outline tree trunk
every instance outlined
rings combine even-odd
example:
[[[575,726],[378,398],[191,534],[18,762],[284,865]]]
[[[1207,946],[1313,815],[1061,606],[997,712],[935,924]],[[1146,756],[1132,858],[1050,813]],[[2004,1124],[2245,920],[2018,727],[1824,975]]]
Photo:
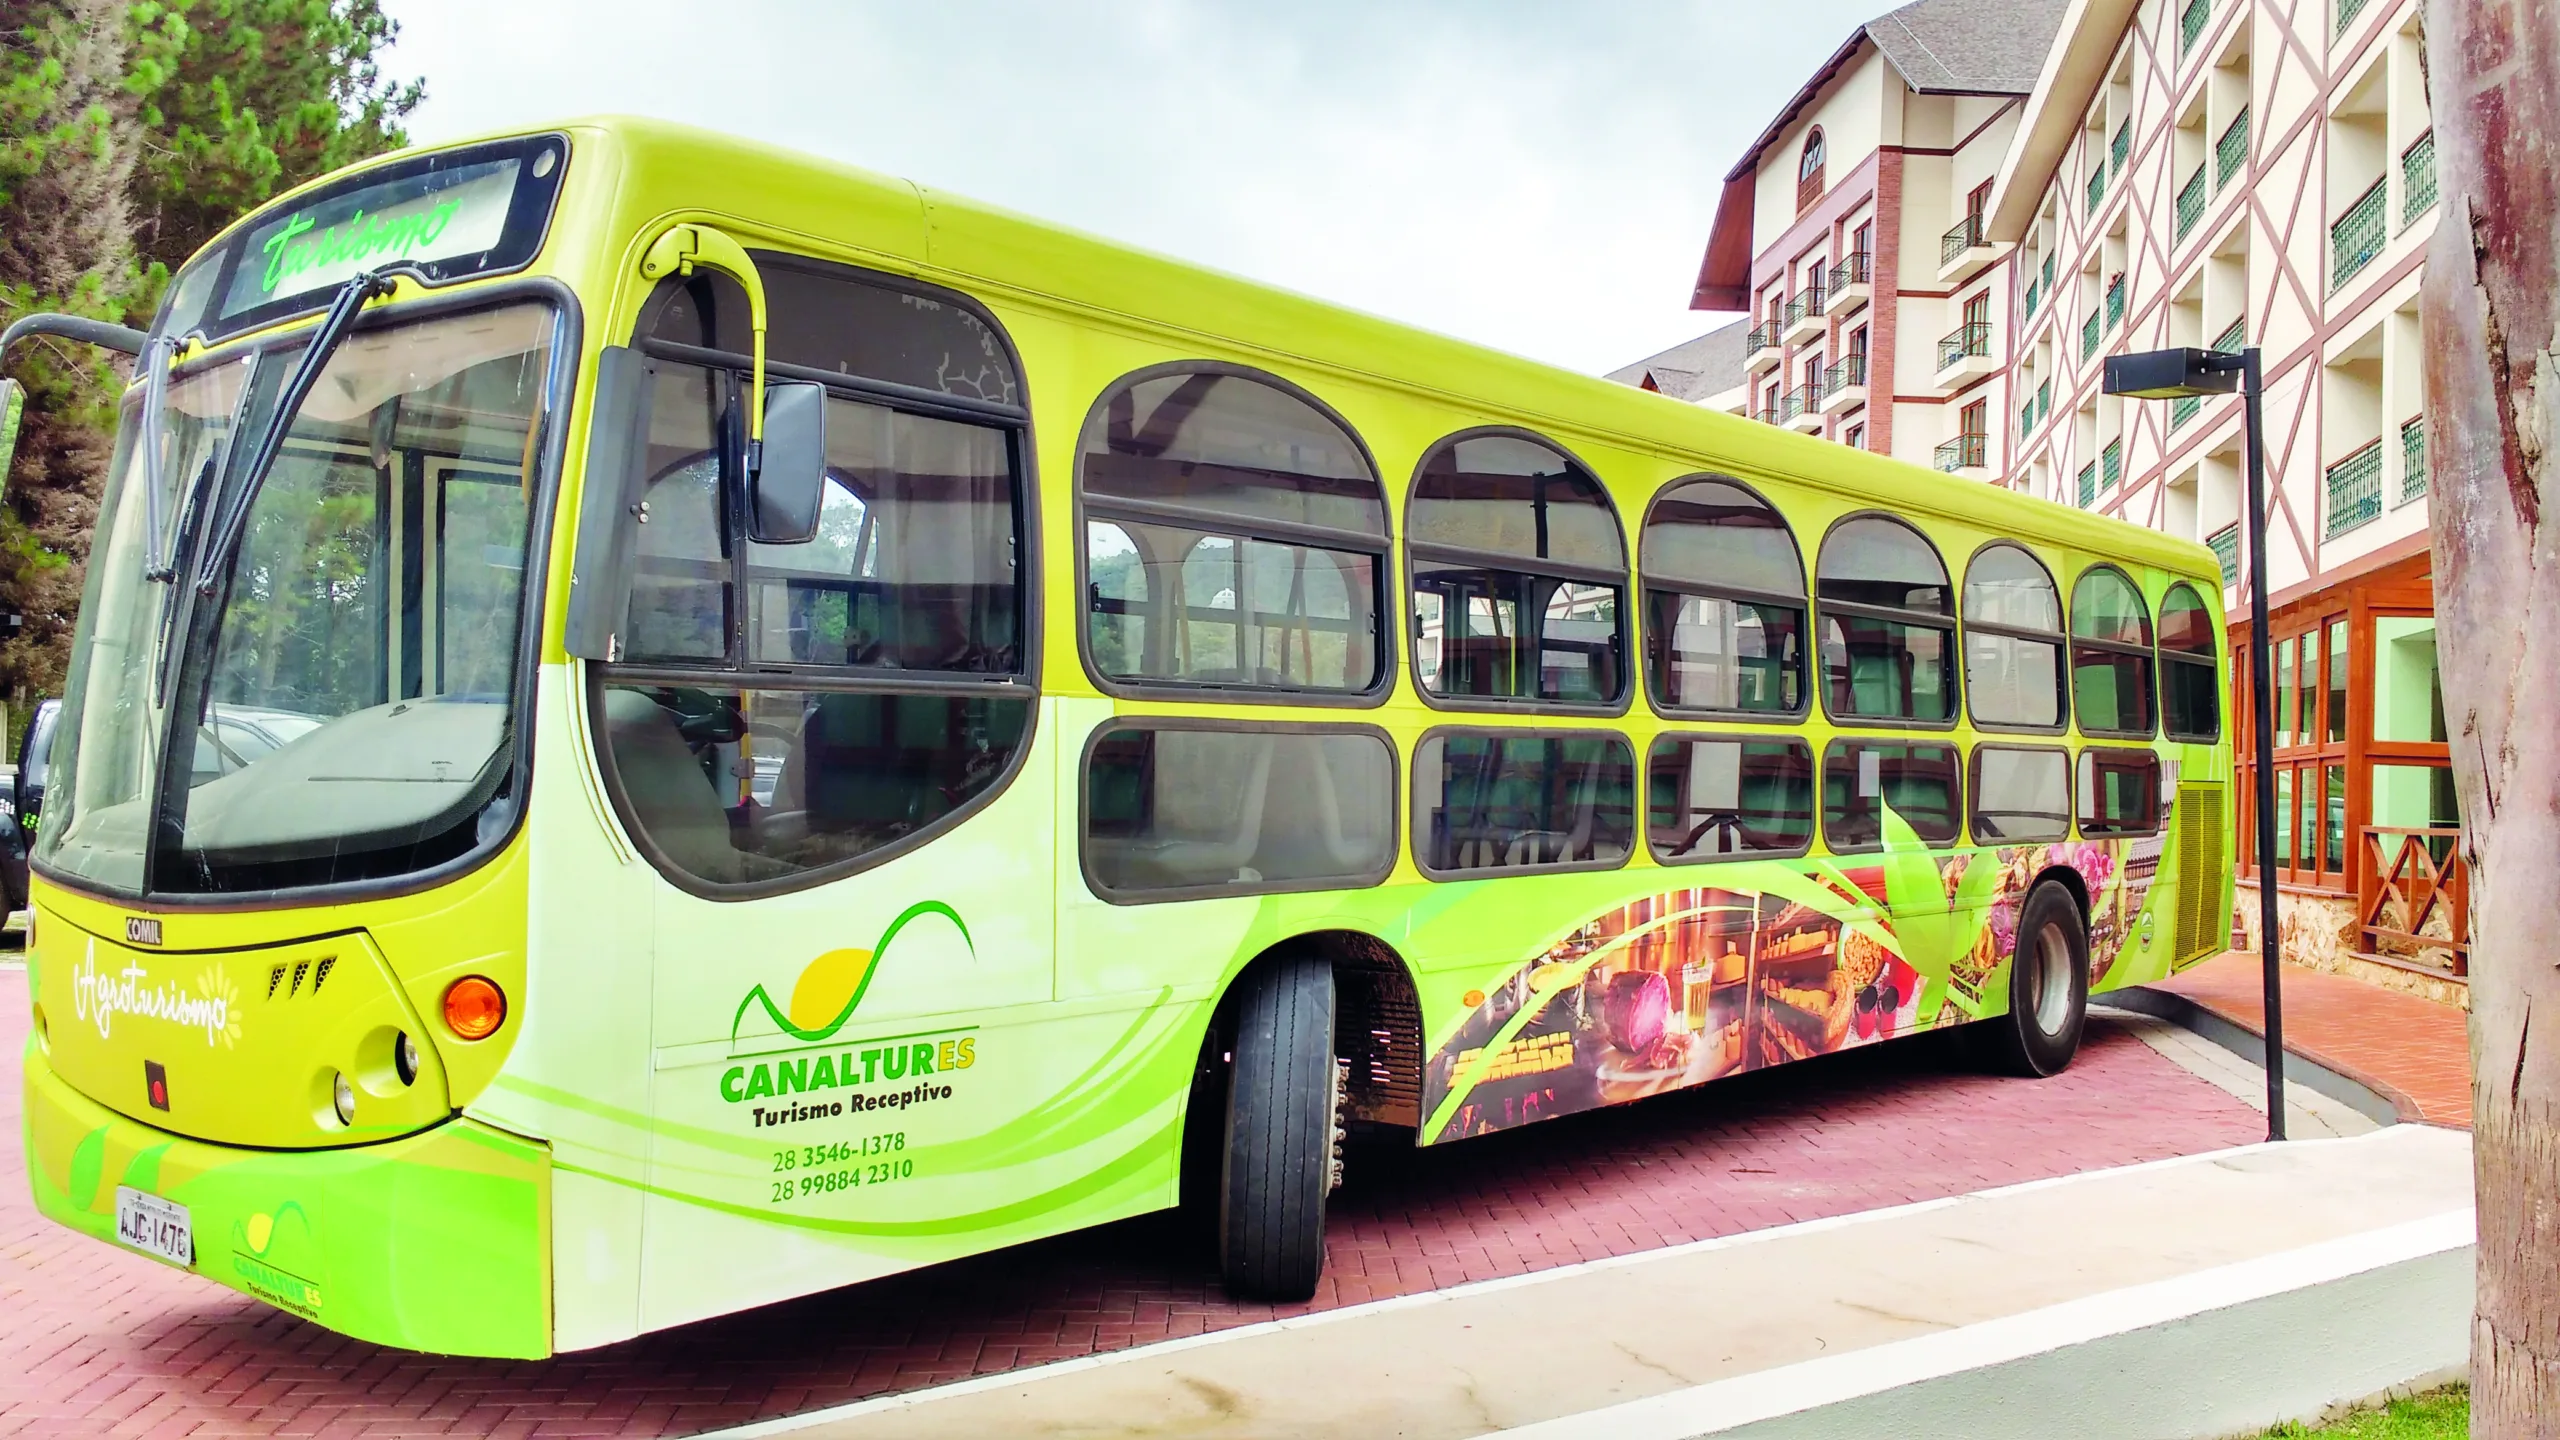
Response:
[[[2440,670],[2467,854],[2474,868],[2471,1030],[2479,1239],[2472,1353],[2473,1435],[2493,1438],[2560,1435],[2560,701],[2560,522],[2552,483],[2560,433],[2560,14],[2548,0],[2428,0],[2424,14],[2442,204],[2422,297]]]

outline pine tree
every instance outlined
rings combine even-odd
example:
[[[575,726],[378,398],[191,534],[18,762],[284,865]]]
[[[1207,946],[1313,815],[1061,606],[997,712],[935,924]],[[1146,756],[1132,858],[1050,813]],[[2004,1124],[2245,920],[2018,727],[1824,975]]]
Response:
[[[421,83],[386,81],[379,61],[398,33],[376,0],[0,0],[0,324],[24,312],[53,309],[143,326],[173,269],[238,215],[309,178],[407,143],[400,122],[423,97]],[[0,613],[22,617],[14,635],[0,627],[0,688],[20,711],[36,697],[60,691],[108,461],[123,370],[90,348],[46,339],[8,357],[9,373],[29,387],[28,410],[0,514]]]

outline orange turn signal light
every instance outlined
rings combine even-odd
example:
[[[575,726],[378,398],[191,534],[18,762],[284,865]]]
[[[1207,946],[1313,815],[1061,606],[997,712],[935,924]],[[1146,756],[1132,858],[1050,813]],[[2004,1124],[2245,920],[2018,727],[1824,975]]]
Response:
[[[460,1038],[469,1041],[485,1039],[500,1027],[507,1013],[504,994],[494,982],[479,976],[466,976],[454,982],[445,993],[443,1003],[444,1018],[449,1029]]]

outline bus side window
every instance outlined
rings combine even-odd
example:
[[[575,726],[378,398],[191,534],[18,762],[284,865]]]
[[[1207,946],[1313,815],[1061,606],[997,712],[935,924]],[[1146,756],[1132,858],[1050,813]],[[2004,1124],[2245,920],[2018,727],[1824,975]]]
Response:
[[[2220,736],[2220,679],[2211,612],[2195,588],[2182,582],[2172,585],[2163,599],[2159,616],[2159,650],[2164,734],[2171,740],[2210,743]]]
[[[2114,747],[2089,747],[2080,752],[2077,791],[2080,828],[2084,836],[2148,835],[2159,830],[2162,771],[2158,755],[2152,750]]]
[[[1427,699],[1612,708],[1625,699],[1626,551],[1616,512],[1598,479],[1585,467],[1542,439],[1506,431],[1477,431],[1443,440],[1419,466],[1408,508],[1416,681]]]
[[[1201,893],[1242,894],[1365,887],[1384,879],[1394,859],[1394,750],[1383,733],[1370,729],[1294,726],[1210,728],[1173,721],[1111,728],[1095,739],[1087,759],[1083,836],[1084,867],[1096,893],[1113,900],[1172,899]]]
[[[1887,849],[1886,810],[1908,825],[1915,839],[1929,845],[1953,844],[1961,832],[1961,765],[1955,747],[1944,744],[1842,740],[1833,742],[1824,756],[1824,834],[1831,851],[1843,853]]]
[[[2023,547],[2004,540],[1982,547],[1967,568],[1963,606],[1967,697],[1974,725],[1994,729],[2059,730],[2066,719],[2063,620],[2059,592],[2046,567]]]
[[[1981,744],[1974,749],[1970,776],[1973,836],[1977,844],[2048,843],[2068,839],[2072,818],[2070,761],[2064,750]]]
[[[1681,481],[1665,489],[1647,515],[1638,551],[1646,601],[1646,663],[1649,688],[1657,706],[1665,711],[1775,717],[1800,715],[1804,708],[1805,577],[1802,558],[1790,528],[1773,507],[1738,481],[1709,475]]]
[[[1417,748],[1415,762],[1416,852],[1422,870],[1439,877],[1471,872],[1612,868],[1624,863],[1632,847],[1635,812],[1635,767],[1632,747],[1624,737],[1603,732],[1446,732],[1429,735]]]
[[[1087,522],[1083,555],[1084,651],[1097,685],[1114,694],[1175,685],[1379,696],[1386,682],[1385,581],[1388,529],[1382,489],[1366,450],[1343,422],[1285,381],[1220,366],[1182,365],[1142,372],[1108,389],[1090,414],[1080,445],[1077,480]]]
[[[1648,762],[1648,836],[1655,858],[1665,864],[1743,856],[1802,853],[1810,844],[1813,827],[1813,767],[1811,751],[1801,741],[1663,736],[1655,739]]]
[[[2138,588],[2123,572],[2108,564],[2086,570],[2075,586],[2072,608],[2074,704],[2083,734],[2147,739],[2154,730],[2152,633],[2148,612]]]
[[[1946,570],[1932,544],[1901,520],[1863,514],[1837,523],[1823,541],[1816,568],[1825,706],[1834,720],[1896,720],[1938,724],[1957,718],[1954,608]]]
[[[957,298],[926,300],[887,280],[797,261],[777,263],[774,357],[830,376],[827,473],[815,538],[794,546],[747,542],[733,528],[742,497],[724,492],[723,435],[733,442],[748,371],[742,292],[709,272],[664,286],[644,312],[639,343],[659,369],[649,416],[647,505],[620,658],[600,667],[608,770],[627,825],[660,868],[700,888],[771,890],[836,873],[912,846],[989,798],[1013,771],[1032,722],[1032,694],[1022,636],[1026,523],[1018,385],[995,331]],[[916,389],[937,389],[956,403],[914,399]]]

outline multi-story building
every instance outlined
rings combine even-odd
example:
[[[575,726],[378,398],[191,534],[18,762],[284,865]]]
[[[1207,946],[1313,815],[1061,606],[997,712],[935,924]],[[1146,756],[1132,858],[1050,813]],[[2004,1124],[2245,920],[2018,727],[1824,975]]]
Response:
[[[2271,861],[2292,959],[2439,991],[2463,970],[2465,885],[2449,831],[2456,821],[2434,652],[2417,305],[2421,258],[2434,221],[2435,178],[2414,0],[1920,0],[1865,26],[1802,88],[1727,177],[1693,304],[1746,314],[1744,413],[2205,541],[2223,558],[2236,654],[2248,654],[2239,536],[2245,457],[2239,401],[2131,402],[2099,394],[2103,356],[2151,348],[2259,346],[2265,363],[2279,842]],[[2243,815],[2243,916],[2255,922],[2254,818]]]
[[[1995,340],[2009,324],[2001,255],[1986,234],[1993,181],[2065,9],[2066,0],[1918,0],[1856,29],[1749,147],[1726,177],[1693,298],[1696,308],[1748,312],[1746,412],[1776,424],[1989,480],[2005,462],[1997,416],[2008,408]]]
[[[2065,21],[1994,183],[1986,238],[2013,254],[2004,362],[2013,399],[2002,420],[2015,445],[2006,484],[2208,543],[2222,557],[2234,619],[2246,622],[2240,542],[2245,453],[2240,401],[2129,402],[2098,393],[2104,355],[2177,346],[2262,350],[2276,714],[2278,841],[2272,860],[2293,958],[2330,967],[2460,973],[2461,886],[2435,895],[2457,820],[2436,674],[2417,306],[2422,256],[2435,220],[2435,177],[2415,0],[2078,0]],[[2243,820],[2244,880],[2255,882],[2254,820]],[[2251,794],[2250,745],[2242,744],[2243,795]],[[2234,626],[2235,653],[2247,655],[2245,622]]]

